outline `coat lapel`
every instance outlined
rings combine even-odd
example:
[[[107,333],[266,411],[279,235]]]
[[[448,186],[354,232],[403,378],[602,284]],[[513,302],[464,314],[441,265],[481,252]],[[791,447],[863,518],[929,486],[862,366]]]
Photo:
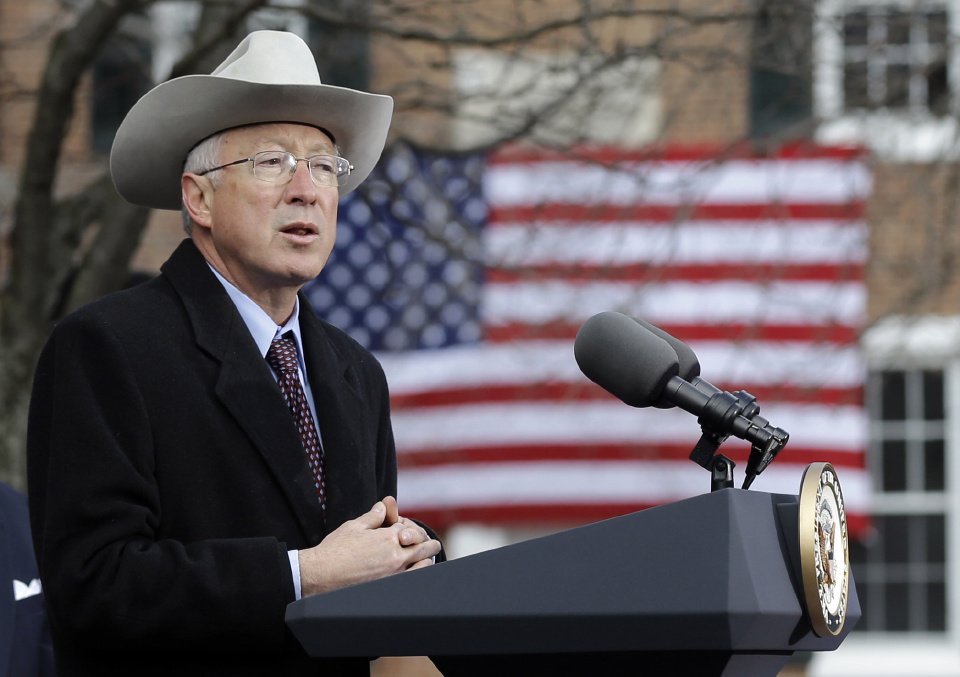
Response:
[[[317,543],[325,532],[323,513],[317,499],[301,442],[280,391],[245,324],[223,288],[191,241],[185,239],[162,269],[180,296],[194,330],[198,346],[220,362],[221,368],[214,391],[259,452],[287,498],[308,543]]]
[[[362,446],[371,432],[363,422],[364,404],[353,381],[353,368],[334,348],[327,336],[327,329],[308,308],[308,302],[302,294],[300,320],[306,362],[324,449],[324,464],[327,492],[327,520],[333,527],[357,516],[357,496],[363,496],[363,478],[368,472],[363,463]]]

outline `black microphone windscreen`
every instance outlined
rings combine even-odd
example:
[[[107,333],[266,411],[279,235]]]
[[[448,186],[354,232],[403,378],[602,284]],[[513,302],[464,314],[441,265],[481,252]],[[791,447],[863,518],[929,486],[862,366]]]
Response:
[[[575,358],[581,370],[586,376],[612,394],[631,406],[642,407],[652,406],[658,401],[669,379],[678,374],[678,357],[673,347],[627,315],[611,311],[597,314],[587,320],[578,331],[574,346]]]
[[[693,350],[687,344],[670,334],[645,320],[633,318],[644,327],[665,341],[673,347],[677,355],[679,364],[678,367],[679,371],[678,375],[683,379],[689,382],[700,375],[701,367],[698,358]]]

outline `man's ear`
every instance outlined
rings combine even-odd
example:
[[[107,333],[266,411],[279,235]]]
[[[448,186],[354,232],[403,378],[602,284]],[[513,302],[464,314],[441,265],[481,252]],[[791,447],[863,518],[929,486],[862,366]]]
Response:
[[[208,179],[190,173],[186,173],[181,176],[182,201],[194,223],[207,228],[211,227],[211,210],[214,197],[213,187]]]

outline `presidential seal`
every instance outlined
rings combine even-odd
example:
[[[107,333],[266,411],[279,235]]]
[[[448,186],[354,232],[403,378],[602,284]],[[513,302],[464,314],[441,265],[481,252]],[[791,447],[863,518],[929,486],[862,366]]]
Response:
[[[843,627],[847,610],[849,573],[848,533],[842,493],[836,472],[830,463],[813,463],[807,467],[802,478],[799,499],[799,547],[803,589],[807,613],[814,633],[821,637],[838,635]]]

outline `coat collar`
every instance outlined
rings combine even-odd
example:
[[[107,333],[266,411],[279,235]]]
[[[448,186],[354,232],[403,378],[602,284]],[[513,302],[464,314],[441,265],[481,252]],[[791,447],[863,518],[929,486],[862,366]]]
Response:
[[[161,269],[181,298],[199,347],[221,363],[215,392],[260,453],[287,497],[309,543],[317,542],[327,531],[300,440],[278,386],[239,313],[191,240],[184,240]],[[352,412],[361,404],[349,377],[349,365],[329,342],[324,325],[306,308],[305,300],[301,296],[301,327],[304,343],[304,355],[324,436],[325,467],[328,487],[327,522],[334,526],[355,515],[342,516],[344,498],[348,499],[356,478],[350,476],[359,433],[355,428],[359,420]]]

